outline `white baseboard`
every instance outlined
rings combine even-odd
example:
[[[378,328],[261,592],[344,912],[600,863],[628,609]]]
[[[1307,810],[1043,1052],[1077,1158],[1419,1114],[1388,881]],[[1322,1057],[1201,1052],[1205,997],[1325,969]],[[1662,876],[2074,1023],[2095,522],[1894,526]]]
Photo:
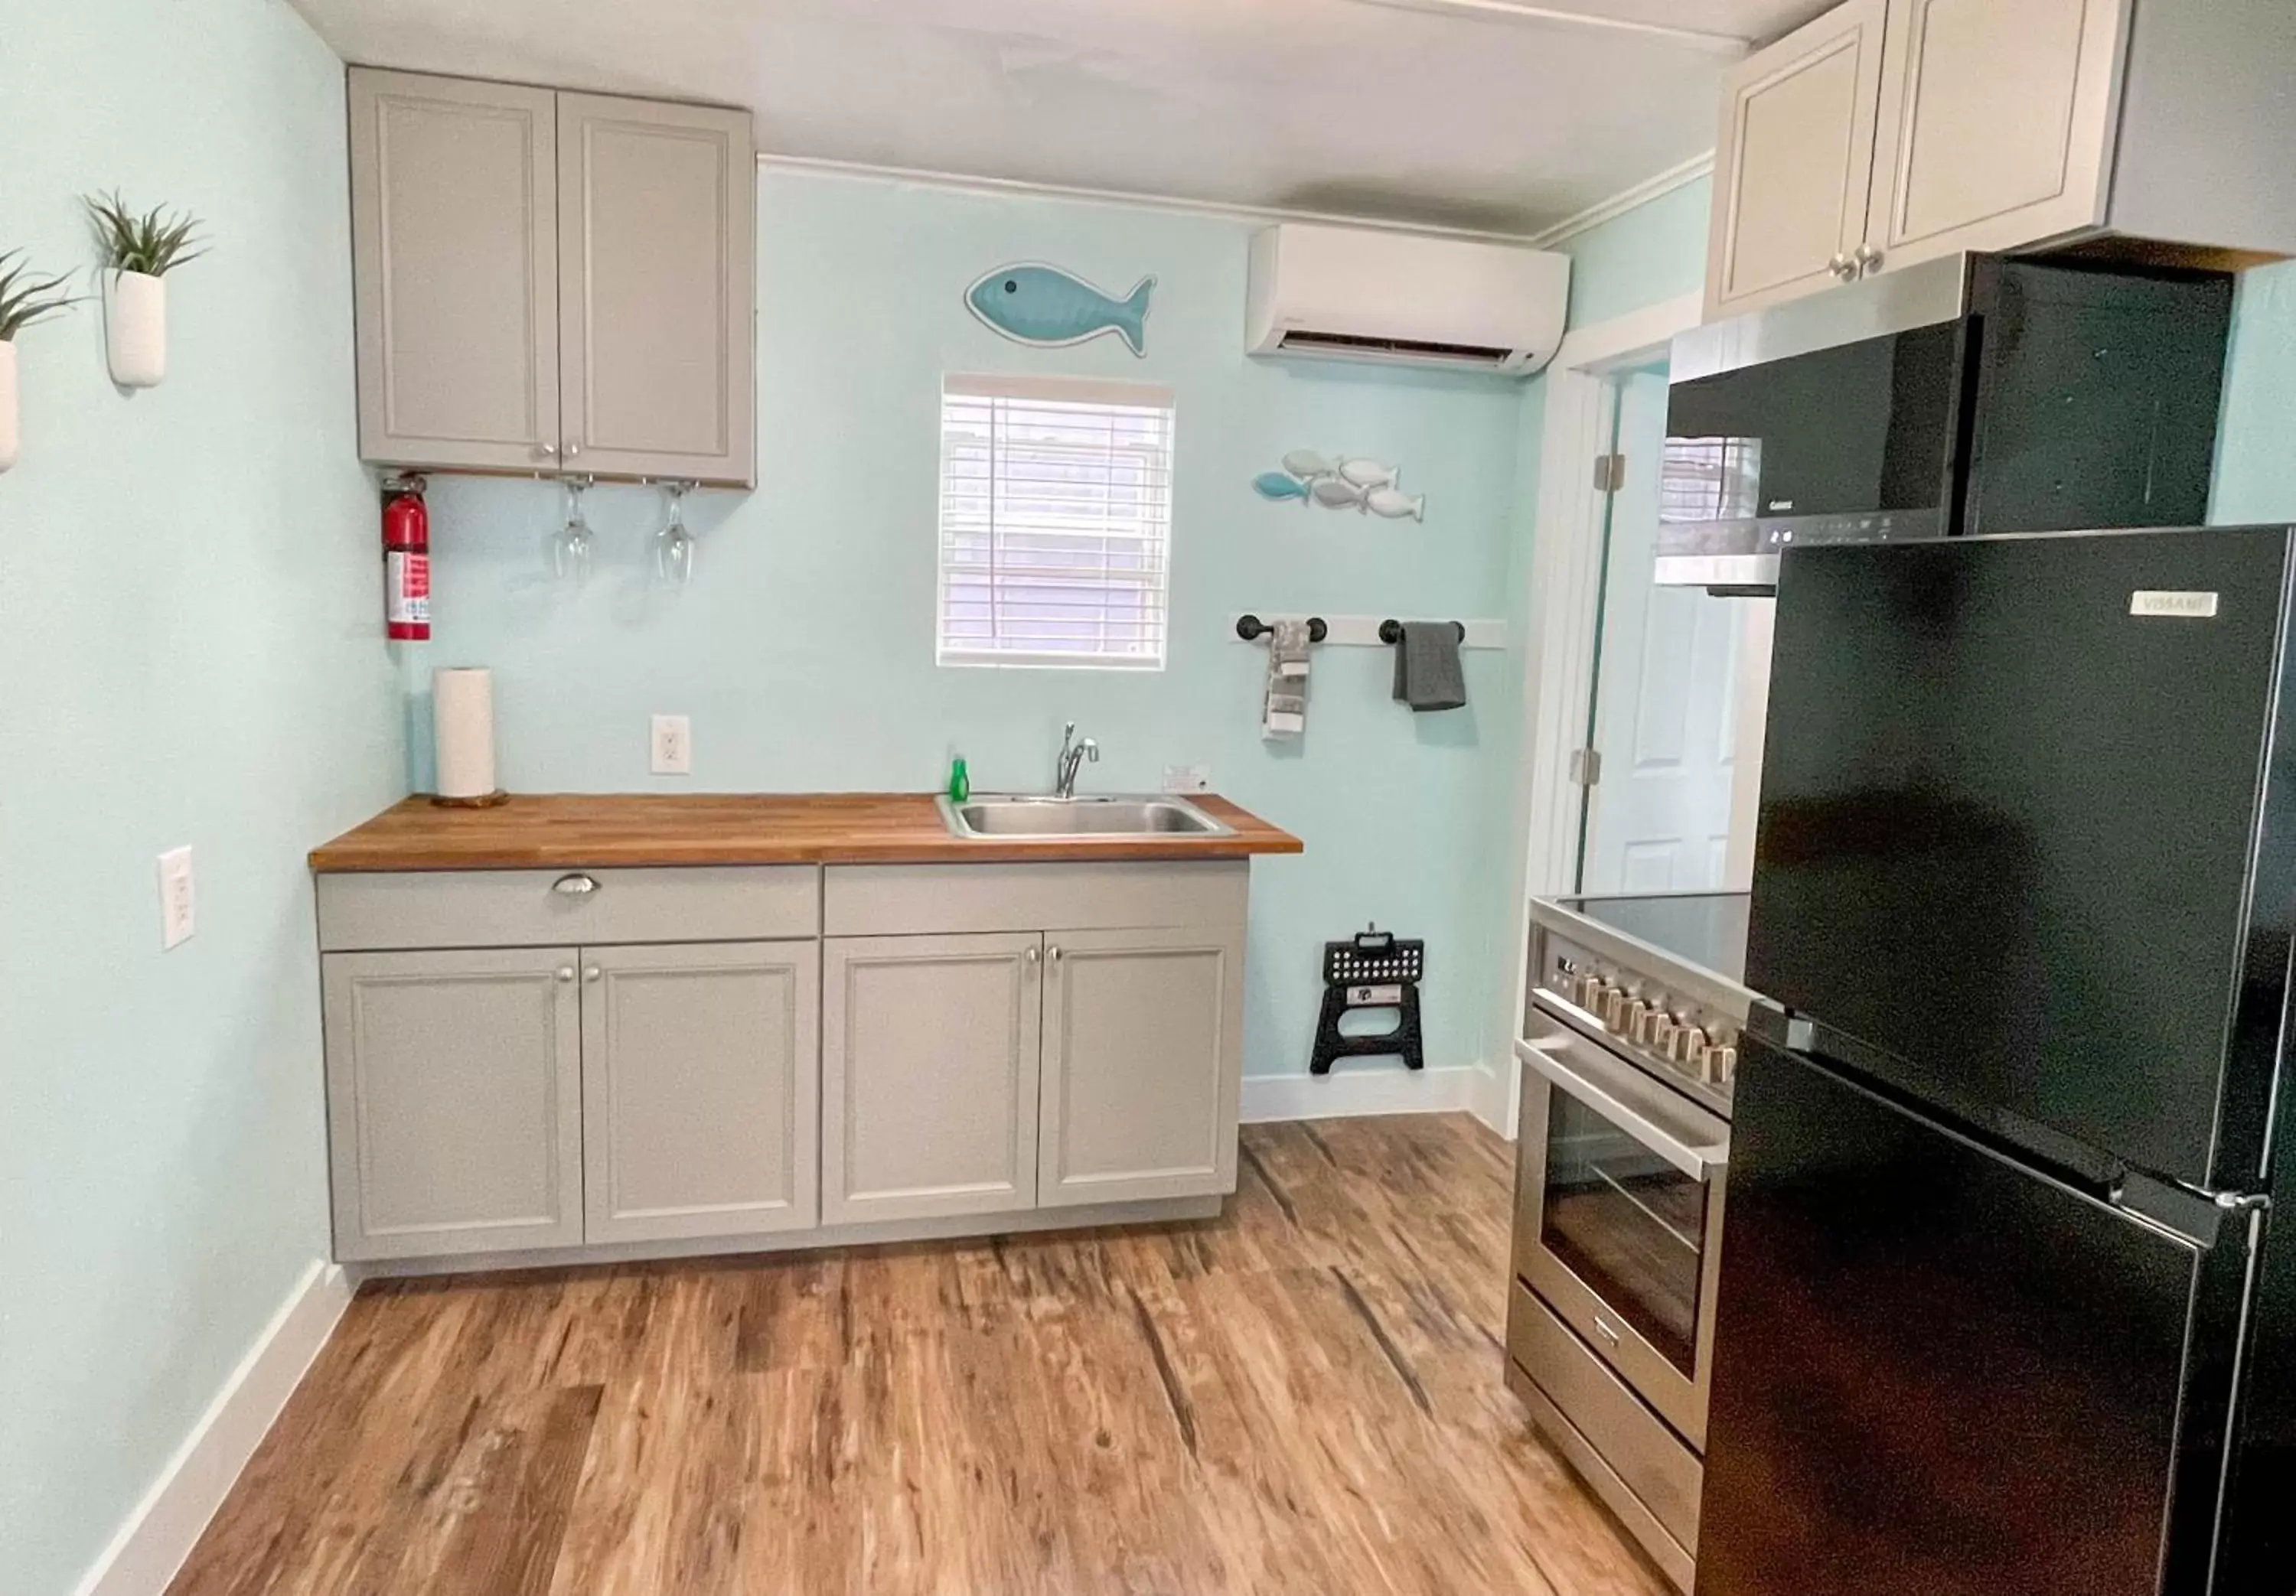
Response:
[[[78,1588],[76,1596],[158,1596],[174,1577],[350,1302],[353,1287],[340,1266],[314,1260]]]
[[[1300,1075],[1248,1076],[1242,1082],[1241,1117],[1246,1123],[1398,1114],[1469,1111],[1505,1135],[1513,1134],[1512,1079],[1481,1064],[1409,1071],[1390,1063],[1351,1070],[1342,1060],[1324,1076]]]

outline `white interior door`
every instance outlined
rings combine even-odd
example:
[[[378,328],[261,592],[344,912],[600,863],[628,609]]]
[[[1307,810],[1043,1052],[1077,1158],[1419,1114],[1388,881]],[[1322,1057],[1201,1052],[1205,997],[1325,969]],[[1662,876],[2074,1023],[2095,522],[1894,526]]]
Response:
[[[1732,880],[1733,847],[1734,825],[1751,833],[1751,814],[1736,798],[1742,739],[1742,694],[1751,667],[1767,677],[1767,658],[1755,635],[1768,600],[1713,597],[1699,588],[1658,586],[1652,579],[1664,452],[1667,379],[1663,369],[1644,369],[1617,377],[1617,448],[1625,457],[1625,478],[1610,507],[1590,744],[1601,757],[1588,796],[1580,863],[1580,890],[1590,893],[1685,891],[1743,885]]]

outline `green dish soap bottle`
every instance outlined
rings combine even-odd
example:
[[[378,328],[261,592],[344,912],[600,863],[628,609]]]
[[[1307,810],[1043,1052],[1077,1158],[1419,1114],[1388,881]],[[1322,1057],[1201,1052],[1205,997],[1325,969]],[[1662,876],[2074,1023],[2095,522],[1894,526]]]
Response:
[[[969,800],[971,790],[966,760],[959,754],[953,757],[947,781],[947,797],[952,803],[961,805]]]

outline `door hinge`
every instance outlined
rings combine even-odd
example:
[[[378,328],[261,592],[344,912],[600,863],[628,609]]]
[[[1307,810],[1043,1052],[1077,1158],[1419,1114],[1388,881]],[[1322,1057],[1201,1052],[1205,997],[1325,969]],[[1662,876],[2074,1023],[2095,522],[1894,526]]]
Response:
[[[1593,483],[1596,491],[1605,493],[1616,492],[1623,487],[1625,480],[1626,457],[1621,452],[1597,456],[1594,462]]]
[[[1574,783],[1589,789],[1600,782],[1602,768],[1602,756],[1600,750],[1593,748],[1583,748],[1571,752],[1570,763],[1570,777]]]

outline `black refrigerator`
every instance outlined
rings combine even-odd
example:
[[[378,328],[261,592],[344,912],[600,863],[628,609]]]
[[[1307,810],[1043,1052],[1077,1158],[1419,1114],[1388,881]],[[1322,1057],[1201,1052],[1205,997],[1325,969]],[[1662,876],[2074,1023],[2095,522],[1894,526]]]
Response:
[[[2284,1082],[2296,884],[2296,694],[2288,694],[2296,528],[2260,528],[2014,536],[1794,550],[1782,562],[1748,954],[1748,984],[1779,1004],[1751,1026],[1737,1073],[1696,1590],[1701,1596],[2284,1596],[2296,1592],[2296,1096]]]

